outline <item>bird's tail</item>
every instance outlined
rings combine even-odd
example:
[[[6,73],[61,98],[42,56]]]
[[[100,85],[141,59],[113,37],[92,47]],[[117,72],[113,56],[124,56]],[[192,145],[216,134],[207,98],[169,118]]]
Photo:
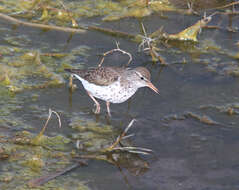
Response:
[[[75,69],[65,69],[63,70],[71,73],[75,73],[74,72],[73,70]]]
[[[80,75],[86,71],[82,69],[63,69],[66,71],[71,73]]]

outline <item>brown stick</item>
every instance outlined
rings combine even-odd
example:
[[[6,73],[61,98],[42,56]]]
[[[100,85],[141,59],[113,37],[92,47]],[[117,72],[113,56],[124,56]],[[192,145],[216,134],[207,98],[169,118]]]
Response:
[[[129,129],[133,124],[133,123],[137,120],[133,119],[131,121],[125,129],[121,134],[121,135],[118,136],[116,140],[111,146],[106,149],[107,150],[113,150],[113,148],[114,148],[119,144],[122,139],[126,134]]]
[[[119,37],[128,38],[133,40],[136,39],[137,36],[133,34],[131,34],[124,32],[119,31],[105,28],[103,28],[95,26],[88,26],[88,30],[98,31],[104,33],[114,36]]]
[[[41,178],[34,179],[29,181],[28,184],[31,187],[36,187],[44,184],[51,180],[56,178],[57,177],[62,175],[80,166],[85,166],[88,164],[82,161],[80,161],[75,164],[68,167],[61,171],[57,172],[56,173],[45,176],[39,177]]]
[[[137,39],[137,35],[127,33],[110,29],[93,26],[82,27],[78,29],[66,27],[62,27],[50,25],[41,24],[28,22],[19,20],[7,15],[0,13],[0,18],[1,18],[16,24],[21,25],[32,27],[33,27],[50,30],[54,30],[66,32],[77,33],[83,33],[87,31],[85,30],[89,30],[96,31],[108,34],[114,36],[126,38],[133,40]]]
[[[77,29],[66,27],[62,27],[50,25],[41,24],[28,22],[19,20],[12,17],[4,14],[2,13],[0,13],[0,18],[4,19],[12,23],[14,23],[20,25],[32,27],[43,29],[50,30],[54,30],[66,32],[75,33],[82,33],[86,32],[86,30],[82,28],[83,29]]]
[[[99,64],[98,63],[98,67],[101,67],[104,61],[105,56],[109,54],[111,54],[117,51],[121,52],[123,54],[127,54],[129,56],[129,60],[127,64],[125,65],[127,66],[131,63],[132,59],[132,55],[129,53],[119,48],[119,44],[117,41],[116,44],[117,48],[115,49],[113,49],[104,53],[102,58]]]
[[[222,9],[235,5],[239,4],[239,2],[233,2],[228,4],[227,4],[223,6],[216,7],[211,9],[206,9],[209,10]]]

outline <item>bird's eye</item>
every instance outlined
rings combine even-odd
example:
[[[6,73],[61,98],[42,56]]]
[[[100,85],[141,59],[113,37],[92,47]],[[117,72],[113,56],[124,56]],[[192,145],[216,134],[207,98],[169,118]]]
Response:
[[[141,80],[144,80],[144,77],[141,77]]]

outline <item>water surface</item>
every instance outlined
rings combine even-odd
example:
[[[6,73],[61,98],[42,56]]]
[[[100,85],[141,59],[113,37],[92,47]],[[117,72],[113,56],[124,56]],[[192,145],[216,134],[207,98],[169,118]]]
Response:
[[[116,47],[115,40],[119,41],[122,49],[131,53],[133,58],[132,67],[145,66],[150,70],[153,84],[160,90],[160,96],[146,88],[139,89],[137,93],[127,102],[111,105],[112,118],[107,119],[105,102],[100,101],[102,109],[101,114],[97,117],[92,111],[93,103],[84,90],[80,82],[74,81],[79,87],[71,94],[67,88],[68,75],[57,70],[64,64],[64,60],[60,58],[51,63],[51,70],[62,77],[62,84],[52,87],[25,90],[16,94],[6,101],[1,101],[2,106],[7,108],[12,104],[14,109],[9,109],[9,114],[2,115],[1,118],[7,117],[19,121],[16,125],[3,123],[1,131],[12,135],[17,131],[27,130],[36,134],[40,131],[47,117],[48,109],[51,108],[60,113],[62,121],[62,128],[58,129],[56,120],[52,120],[45,134],[50,136],[61,135],[71,139],[76,131],[70,127],[71,121],[77,118],[103,125],[109,125],[117,132],[112,135],[112,139],[125,128],[132,118],[137,119],[130,131],[136,135],[130,139],[134,145],[152,149],[154,153],[149,156],[133,157],[131,163],[137,160],[142,163],[147,162],[150,168],[137,172],[143,165],[133,167],[128,163],[119,168],[107,162],[96,160],[90,160],[87,167],[77,169],[55,180],[66,189],[70,189],[72,184],[67,184],[66,180],[83,181],[91,189],[116,189],[152,190],[159,189],[169,190],[173,189],[216,190],[229,190],[239,188],[238,176],[239,178],[238,166],[239,152],[237,148],[239,144],[238,113],[239,104],[238,89],[238,59],[230,56],[238,52],[238,48],[235,44],[239,40],[238,31],[234,33],[227,30],[229,16],[223,14],[214,16],[210,24],[220,26],[222,29],[203,29],[198,38],[200,42],[195,44],[178,42],[178,45],[173,46],[158,45],[161,49],[159,53],[165,59],[167,66],[152,62],[150,56],[142,52],[138,52],[138,44],[127,39],[114,37],[99,32],[93,31],[71,36],[63,32],[47,31],[25,27],[14,27],[5,21],[1,21],[0,25],[3,31],[0,40],[2,45],[15,47],[6,42],[6,37],[18,38],[20,44],[15,46],[39,51],[43,53],[52,51],[68,53],[80,48],[85,51],[75,55],[74,59],[65,60],[69,64],[74,67],[88,67],[97,66],[101,58],[100,54]],[[156,13],[142,19],[146,29],[150,33],[163,26],[168,33],[176,33],[192,25],[199,20],[199,16],[182,14],[173,12],[163,13],[168,18],[162,18]],[[138,19],[132,18],[125,18],[118,21],[104,22],[98,17],[83,18],[79,21],[86,24],[95,23],[99,26],[136,34],[140,32],[140,23]],[[122,66],[128,61],[127,56],[117,53],[105,58],[104,66]],[[32,83],[47,79],[32,75],[23,81],[31,79]],[[10,172],[11,166],[4,167],[5,160],[0,165],[1,172]],[[233,27],[238,29],[237,14],[233,19]],[[9,189],[5,183],[1,181],[3,189]],[[69,147],[74,149],[74,137]],[[14,186],[10,181],[10,188]]]

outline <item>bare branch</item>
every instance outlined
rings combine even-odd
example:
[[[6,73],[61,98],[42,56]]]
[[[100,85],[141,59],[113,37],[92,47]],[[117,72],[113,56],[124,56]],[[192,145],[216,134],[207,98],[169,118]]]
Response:
[[[222,9],[232,6],[239,4],[238,0],[237,2],[233,2],[223,6],[217,7],[215,7],[211,9],[207,9],[207,10],[211,10],[214,9],[212,10],[218,9]]]
[[[115,147],[117,148],[113,148],[113,150],[119,150],[128,152],[132,153],[143,154],[147,155],[153,152],[151,149],[144,148],[138,147]]]
[[[141,36],[142,40],[143,41],[139,44],[138,49],[138,51],[149,51],[149,52],[151,56],[153,61],[158,61],[158,60],[164,65],[166,65],[166,63],[162,57],[156,52],[156,48],[153,43],[153,42],[157,41],[153,38],[149,37],[148,36],[147,34],[144,26],[142,22],[141,25],[143,31],[144,35],[145,36]],[[147,45],[146,49],[145,46],[145,45]]]
[[[131,137],[135,135],[136,134],[131,134],[126,136],[125,136],[121,139],[123,140]]]
[[[43,24],[28,22],[19,20],[12,17],[4,14],[2,13],[0,13],[0,18],[1,18],[13,23],[25,26],[33,27],[43,29],[50,30],[54,30],[67,32],[76,33],[84,33],[85,31],[85,29],[80,29],[65,27],[56,26]]]
[[[131,121],[125,129],[121,134],[121,135],[118,136],[116,140],[109,148],[110,149],[111,149],[115,148],[126,134],[127,132],[136,120],[137,119],[135,119],[131,120]]]
[[[61,120],[59,114],[57,112],[50,109],[52,113],[53,113],[57,116],[58,120],[59,128],[61,128]]]
[[[117,51],[121,52],[123,54],[127,54],[129,56],[129,60],[127,64],[125,65],[128,66],[132,60],[132,55],[129,53],[119,48],[119,42],[116,42],[116,47],[118,48],[114,49],[113,49],[104,53],[103,56],[103,57],[98,65],[98,67],[101,67],[104,61],[105,56],[109,54],[111,54]]]
[[[119,149],[132,150],[139,150],[147,152],[153,152],[151,149],[138,147],[118,147],[114,149]]]
[[[28,186],[32,188],[35,187],[40,186],[48,182],[49,181],[54,179],[62,175],[63,175],[68,172],[72,171],[72,170],[81,166],[87,166],[87,162],[82,161],[78,161],[78,162],[70,166],[69,166],[61,171],[59,171],[55,173],[40,177],[40,178],[30,180],[28,183]]]
[[[52,115],[53,112],[57,117],[58,119],[59,128],[61,128],[61,120],[59,114],[55,111],[51,110],[51,108],[49,108],[49,112],[47,120],[44,126],[40,132],[39,135],[43,135],[43,133],[44,133],[50,119]]]

